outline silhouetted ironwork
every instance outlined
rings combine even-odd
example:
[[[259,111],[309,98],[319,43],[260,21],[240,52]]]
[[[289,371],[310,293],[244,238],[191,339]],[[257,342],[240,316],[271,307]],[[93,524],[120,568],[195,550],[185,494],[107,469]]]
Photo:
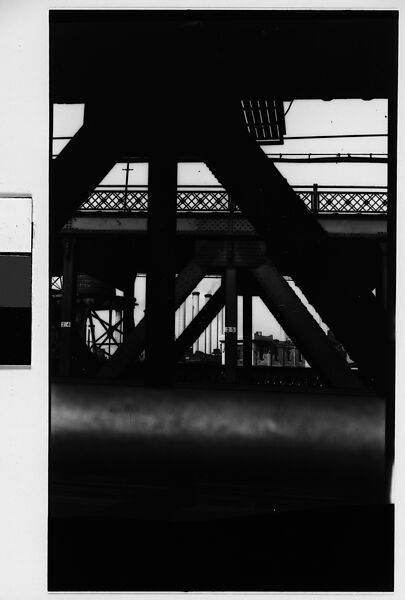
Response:
[[[283,102],[281,100],[267,99],[262,100],[258,99],[242,99],[241,104],[244,120],[250,134],[261,144],[278,144],[283,142],[283,137],[286,133]],[[53,136],[53,142],[68,142],[75,136]],[[52,158],[56,158],[61,150],[52,153]],[[127,177],[128,179],[129,164],[127,162]]]
[[[87,323],[88,325],[86,343],[90,350],[95,354],[99,361],[108,360],[121,344],[123,335],[123,319],[121,314],[118,318],[114,319],[113,312],[110,308],[107,312],[108,316],[106,321],[99,312],[94,310],[88,310],[87,317]],[[95,326],[96,322],[103,331],[97,335]]]
[[[281,142],[285,133],[285,127],[283,103],[279,101],[268,99],[261,100],[257,99],[243,99],[241,103],[246,124],[250,134],[258,141],[262,142],[279,143]]]
[[[315,184],[311,186],[298,186],[293,189],[308,208],[315,213],[386,213],[388,202],[387,188],[380,188],[348,186],[320,186]],[[146,186],[139,186],[120,189],[118,187],[110,188],[103,186],[107,189],[97,189],[92,192],[89,197],[80,207],[79,211],[115,211],[146,212],[148,208],[148,192]],[[178,187],[177,196],[177,212],[229,212],[234,210],[228,193],[220,187],[205,189],[201,185],[198,189],[188,185],[187,187]]]
[[[114,210],[143,211],[147,211],[148,203],[148,191],[139,189],[125,191],[125,189],[109,189],[107,190],[95,190],[89,197],[87,201],[82,204],[79,210]]]
[[[204,190],[186,190],[182,191],[178,191],[177,202],[177,211],[187,211],[191,210],[196,211],[228,211],[230,208],[228,195],[225,191],[213,190],[206,191]]]

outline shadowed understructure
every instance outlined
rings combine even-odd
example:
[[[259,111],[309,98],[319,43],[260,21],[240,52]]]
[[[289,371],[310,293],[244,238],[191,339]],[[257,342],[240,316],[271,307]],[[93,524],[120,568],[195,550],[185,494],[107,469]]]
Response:
[[[393,508],[390,502],[390,481],[393,453],[394,260],[397,14],[393,12],[275,11],[55,11],[51,13],[51,104],[84,103],[84,124],[50,165],[51,276],[64,278],[62,288],[51,295],[50,503],[49,508],[49,590],[54,591],[188,591],[390,591],[393,584]],[[321,216],[316,185],[309,207],[264,152],[259,142],[281,144],[286,133],[283,100],[337,98],[388,98],[388,212],[351,216]],[[319,388],[270,386],[271,367],[259,378],[252,364],[251,297],[260,296],[308,361]],[[148,162],[148,184],[142,208],[128,209],[126,185],[123,208],[82,210],[116,162]],[[198,209],[179,209],[177,167],[180,162],[204,162],[225,192],[226,211],[197,216]],[[203,366],[187,364],[187,353],[225,306],[223,365],[208,355]],[[221,276],[221,286],[176,338],[175,314],[205,276]],[[356,367],[352,369],[285,278],[291,278],[346,350]],[[93,320],[97,318],[111,338],[122,325],[119,347],[107,357],[97,354]],[[138,273],[146,273],[145,315],[135,327],[133,285]],[[237,362],[237,294],[244,297],[243,366]],[[119,304],[122,316],[114,326],[110,317]],[[209,191],[194,202],[213,202]],[[109,311],[109,319],[96,316],[100,310]],[[124,291],[118,304],[115,289]]]

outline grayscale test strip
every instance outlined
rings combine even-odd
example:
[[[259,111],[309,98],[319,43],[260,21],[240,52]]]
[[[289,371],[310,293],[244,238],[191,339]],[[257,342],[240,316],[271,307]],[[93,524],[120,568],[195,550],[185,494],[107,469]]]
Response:
[[[13,194],[2,194],[0,198],[0,329],[2,333],[2,342],[0,346],[0,366],[31,366],[32,309],[32,199],[29,195]]]

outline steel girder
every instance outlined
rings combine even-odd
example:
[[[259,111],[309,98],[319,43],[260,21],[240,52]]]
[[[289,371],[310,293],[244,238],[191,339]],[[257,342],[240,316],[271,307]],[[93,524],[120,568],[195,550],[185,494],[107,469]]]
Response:
[[[350,252],[335,247],[326,233],[305,207],[290,186],[249,135],[237,111],[224,99],[223,103],[217,101],[215,105],[207,107],[206,116],[202,115],[195,133],[202,153],[208,165],[261,236],[266,240],[270,256],[277,266],[287,263],[289,273],[358,365],[365,378],[372,381],[381,373],[380,361],[374,349],[376,343],[384,349],[387,345],[386,329],[382,326],[376,341],[373,323],[385,323],[385,311],[373,295],[360,269],[353,267]],[[94,110],[90,108],[84,126],[56,160],[51,192],[59,208],[53,216],[52,226],[57,229],[62,226],[115,161],[117,148],[126,142],[129,134],[116,133],[120,120],[112,117],[110,111]],[[129,126],[132,133],[139,125],[141,141],[145,138],[144,127],[135,118]],[[104,113],[106,121],[103,131],[99,131]],[[182,124],[178,131],[188,140]],[[75,177],[79,178],[79,194]],[[86,155],[90,147],[95,151]],[[386,377],[383,372],[380,382]]]
[[[213,295],[210,299],[202,308],[186,328],[177,339],[175,345],[175,359],[179,360],[184,354],[200,336],[205,330],[223,307],[225,303],[225,295],[223,287],[222,285]]]
[[[223,107],[217,114],[217,120],[228,135],[218,135],[217,122],[211,118],[201,126],[201,134],[204,140],[206,163],[220,182],[231,195],[244,214],[267,243],[269,255],[276,265],[287,264],[289,274],[358,365],[363,376],[370,381],[379,380],[378,384],[384,388],[385,374],[381,374],[378,357],[375,349],[376,343],[385,348],[388,344],[388,335],[384,326],[382,335],[376,340],[375,324],[387,321],[385,311],[369,289],[367,280],[363,281],[361,272],[352,265],[350,253],[343,249],[337,251],[326,233],[303,204],[288,183],[245,130],[235,114]]]
[[[147,385],[158,386],[172,385],[173,381],[175,326],[175,281],[176,277],[175,254],[176,220],[177,176],[177,161],[172,157],[167,157],[159,153],[151,158],[148,175],[149,179],[148,223],[147,250],[146,304],[145,355],[145,381]]]
[[[107,378],[116,378],[122,376],[131,363],[138,357],[145,348],[146,330],[146,320],[144,316],[127,338],[127,339],[108,362],[100,369],[99,376]],[[175,309],[179,308],[184,301],[199,283],[206,273],[206,269],[194,261],[190,261],[184,268],[175,281]]]
[[[330,386],[338,388],[359,388],[363,387],[356,374],[352,372],[343,357],[341,357],[325,334],[298,297],[273,264],[269,260],[264,264],[251,270],[253,276],[262,288],[262,299],[282,327],[294,342],[314,369],[318,371],[324,381]]]
[[[76,478],[86,480],[97,472],[105,475],[107,481],[116,476],[128,477],[173,472],[200,474],[221,479],[232,477],[238,480],[254,479],[269,482],[274,486],[316,488],[318,497],[334,488],[345,502],[352,493],[360,492],[368,502],[382,498],[384,478],[384,437],[385,401],[372,395],[351,394],[274,392],[270,395],[254,389],[246,390],[185,389],[157,390],[131,386],[114,387],[94,384],[57,383],[52,386],[51,470],[54,478],[62,478],[69,472]]]

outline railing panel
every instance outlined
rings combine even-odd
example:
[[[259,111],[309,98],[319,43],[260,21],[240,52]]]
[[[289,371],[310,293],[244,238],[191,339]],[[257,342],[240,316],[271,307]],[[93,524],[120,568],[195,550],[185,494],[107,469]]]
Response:
[[[179,191],[177,197],[177,211],[225,211],[229,210],[229,201],[228,194],[224,191],[200,191],[202,190],[193,191],[187,190],[189,191]]]
[[[362,213],[385,212],[387,205],[387,193],[371,191],[363,192],[341,191],[323,191],[319,193],[319,212],[347,212]]]
[[[388,198],[387,189],[379,189],[364,188],[350,189],[336,186],[325,189],[316,185],[312,186],[301,186],[294,189],[309,210],[314,213],[332,214],[337,213],[374,214],[387,212]],[[97,189],[92,192],[89,197],[80,207],[79,211],[93,211],[146,212],[148,207],[148,192],[145,186],[132,189]],[[191,189],[192,185],[186,188],[178,188],[177,199],[177,212],[238,212],[237,208],[233,206],[230,198],[226,191],[220,188],[200,189]]]

